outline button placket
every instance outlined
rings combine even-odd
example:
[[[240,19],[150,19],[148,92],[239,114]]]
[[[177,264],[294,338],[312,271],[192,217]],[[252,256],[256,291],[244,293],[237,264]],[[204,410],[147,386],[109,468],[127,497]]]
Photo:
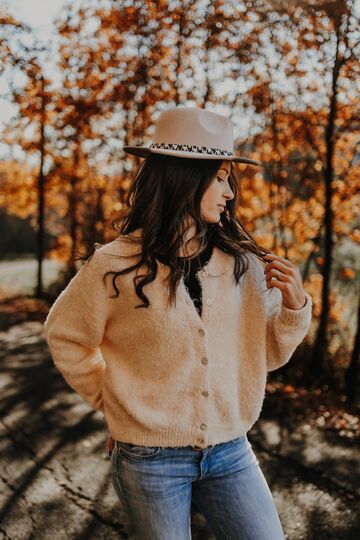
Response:
[[[212,299],[208,297],[210,296],[207,290],[207,286],[208,280],[206,280],[206,285],[203,280],[203,279],[208,277],[208,272],[204,269],[197,274],[201,279],[199,279],[200,284],[202,293],[203,303],[203,313],[202,317],[206,317],[206,313],[204,313],[204,308],[205,304],[210,306],[212,303]],[[208,359],[205,355],[201,357],[201,362],[203,366],[208,366]],[[199,426],[200,430],[204,432],[208,428],[207,424],[203,422]],[[203,328],[198,328],[198,335],[204,337],[206,333]],[[198,444],[205,444],[205,438],[203,437],[198,437]],[[200,394],[205,398],[209,396],[208,391],[204,390]]]

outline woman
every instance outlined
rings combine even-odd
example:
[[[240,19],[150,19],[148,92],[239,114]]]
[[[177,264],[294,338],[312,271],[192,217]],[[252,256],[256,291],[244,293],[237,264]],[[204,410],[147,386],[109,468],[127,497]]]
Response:
[[[150,147],[124,147],[127,152],[146,158],[135,176],[129,192],[125,214],[113,224],[120,233],[115,240],[96,248],[53,305],[45,322],[45,334],[55,363],[69,384],[96,409],[103,411],[110,438],[112,482],[127,514],[129,527],[138,540],[183,540],[191,538],[190,511],[192,501],[202,513],[218,539],[279,540],[284,538],[280,520],[268,485],[246,435],[259,416],[264,396],[267,373],[284,365],[307,333],[310,326],[312,299],[304,289],[297,267],[287,259],[269,254],[245,232],[235,214],[239,192],[239,179],[232,161],[258,165],[256,161],[233,154],[233,135],[230,119],[207,110],[188,107],[177,107],[160,113]]]

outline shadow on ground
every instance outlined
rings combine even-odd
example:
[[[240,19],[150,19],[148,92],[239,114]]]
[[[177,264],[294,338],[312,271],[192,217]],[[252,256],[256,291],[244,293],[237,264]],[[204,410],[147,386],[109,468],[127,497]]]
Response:
[[[0,361],[1,399],[0,403],[1,429],[0,455],[2,466],[1,477],[0,538],[21,539],[33,537],[39,539],[109,539],[129,538],[124,525],[126,517],[113,489],[110,476],[110,459],[107,453],[107,433],[101,413],[94,411],[76,394],[71,390],[52,362],[43,334],[42,324],[32,321],[8,327],[6,332],[0,333],[1,352]],[[199,539],[212,538],[203,517],[193,507],[193,537]]]
[[[1,355],[0,359],[1,421],[0,454],[1,458],[0,537],[13,540],[28,538],[66,540],[114,539],[129,538],[126,527],[127,519],[112,487],[110,476],[110,461],[106,446],[108,436],[101,413],[92,411],[84,401],[70,389],[52,362],[43,334],[43,322],[34,320],[17,324],[0,333]],[[248,435],[273,494],[287,538],[291,540],[305,539],[316,540],[330,539],[353,540],[360,538],[359,508],[359,463],[354,450],[343,442],[327,440],[316,431],[303,431],[303,425],[285,424],[267,414],[254,427]],[[193,539],[215,540],[202,516],[192,505],[191,514]]]

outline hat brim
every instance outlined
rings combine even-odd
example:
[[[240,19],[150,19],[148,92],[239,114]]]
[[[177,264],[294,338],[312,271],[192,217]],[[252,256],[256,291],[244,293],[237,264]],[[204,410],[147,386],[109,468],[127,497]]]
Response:
[[[260,162],[245,157],[239,156],[229,156],[209,155],[205,155],[200,153],[180,151],[181,150],[170,150],[153,148],[134,146],[126,146],[122,148],[125,152],[140,157],[147,157],[150,153],[159,154],[187,158],[213,160],[218,160],[233,161],[248,164],[260,166]]]

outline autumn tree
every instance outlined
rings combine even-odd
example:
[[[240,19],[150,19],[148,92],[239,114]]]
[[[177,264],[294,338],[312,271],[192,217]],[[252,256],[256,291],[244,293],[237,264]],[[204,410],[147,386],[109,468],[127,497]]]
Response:
[[[9,145],[18,144],[28,157],[35,153],[39,162],[38,171],[29,180],[22,189],[30,189],[36,194],[37,202],[36,218],[37,244],[37,251],[36,256],[38,264],[37,273],[36,296],[40,299],[44,293],[43,288],[42,269],[44,254],[45,218],[45,174],[44,167],[46,156],[46,130],[48,119],[48,106],[52,97],[52,93],[49,87],[51,81],[45,78],[39,65],[31,65],[26,67],[27,82],[24,88],[13,92],[13,101],[17,106],[17,113],[7,126],[5,133],[5,140]]]
[[[45,141],[46,106],[49,100],[49,93],[46,87],[48,81],[43,77],[38,57],[46,49],[35,40],[32,47],[24,44],[22,40],[23,34],[30,32],[30,28],[21,23],[5,12],[0,14],[0,27],[2,31],[0,39],[0,72],[7,70],[10,91],[6,97],[17,107],[17,112],[5,130],[3,140],[10,145],[17,143],[28,156],[35,151],[39,154],[39,167],[37,177],[34,183],[33,188],[37,195],[37,219],[35,224],[37,232],[37,260],[38,264],[36,293],[39,298],[43,295],[42,276],[42,268],[44,241],[44,218],[45,204],[44,200],[45,180],[44,175]],[[25,79],[25,86],[21,88],[15,87],[12,83],[12,74],[15,69],[20,70]],[[33,131],[31,140],[25,138],[23,132],[26,127]],[[24,190],[29,189],[28,181],[20,188]],[[4,182],[2,188],[6,191],[8,183]]]
[[[261,60],[254,62],[252,69],[257,82],[248,90],[248,95],[265,128],[255,136],[255,146],[265,169],[265,176],[275,187],[271,194],[275,196],[272,212],[282,230],[281,249],[286,248],[285,236],[295,239],[293,233],[301,229],[304,233],[298,239],[308,253],[318,263],[321,274],[322,293],[319,302],[322,308],[319,313],[320,323],[315,339],[313,356],[304,375],[315,381],[331,373],[330,366],[325,362],[329,346],[327,327],[331,316],[336,321],[334,310],[330,311],[333,293],[329,289],[335,234],[342,232],[355,241],[358,236],[355,218],[356,208],[355,199],[358,188],[357,134],[359,127],[357,100],[353,92],[359,74],[359,18],[353,2],[300,2],[295,5],[279,1],[267,2],[253,1],[256,12],[253,16],[263,28],[260,36],[268,38],[263,41]],[[316,210],[315,201],[324,207],[324,212]],[[312,205],[317,214],[308,215]],[[301,205],[301,200],[308,199],[309,205]],[[295,203],[300,211],[293,213]],[[318,251],[323,251],[323,257],[318,256]],[[313,58],[313,64],[309,64],[309,58]]]
[[[351,184],[351,171],[347,166],[353,163],[356,150],[356,138],[351,141],[351,135],[359,130],[359,117],[352,90],[358,77],[360,69],[360,43],[358,31],[360,20],[354,1],[336,1],[329,2],[316,2],[308,1],[300,2],[301,7],[291,11],[290,17],[297,29],[298,42],[297,40],[298,62],[303,52],[314,51],[320,63],[319,73],[323,87],[317,86],[316,91],[324,94],[325,107],[324,121],[321,126],[323,138],[313,142],[321,164],[325,193],[324,232],[324,263],[322,269],[323,282],[321,303],[322,307],[317,334],[315,339],[310,367],[311,373],[317,377],[322,376],[328,343],[327,330],[330,307],[330,281],[333,258],[334,236],[334,217],[336,213],[335,203],[336,186],[348,184],[351,192],[355,186]],[[347,154],[347,163],[343,162],[341,154],[336,155],[342,145],[345,132],[349,136],[350,150]],[[341,167],[335,167],[340,161]]]
[[[25,45],[22,37],[30,32],[30,27],[11,16],[4,7],[0,6],[0,74],[4,74],[5,70],[16,68],[23,70],[26,66],[29,60],[34,59],[34,52]]]

